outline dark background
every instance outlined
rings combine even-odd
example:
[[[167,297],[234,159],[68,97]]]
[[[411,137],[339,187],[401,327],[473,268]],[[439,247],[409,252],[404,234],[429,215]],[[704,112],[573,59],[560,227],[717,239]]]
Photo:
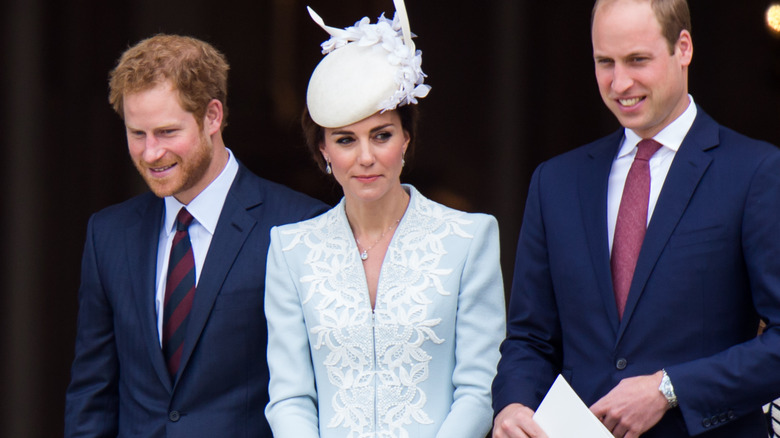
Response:
[[[5,0],[1,7],[0,133],[3,144],[0,201],[2,299],[0,309],[0,437],[61,437],[64,397],[73,353],[80,259],[87,219],[92,212],[146,190],[127,156],[123,125],[107,104],[107,74],[120,54],[136,41],[159,32],[188,34],[207,40],[225,53],[232,66],[229,89],[230,125],[223,134],[227,145],[251,170],[331,203],[340,199],[340,189],[319,173],[303,146],[297,121],[309,75],[320,59],[319,44],[328,36],[310,20],[304,6],[311,5],[330,26],[346,27],[365,15],[374,20],[383,11],[392,16],[392,0],[174,0],[107,1],[103,0]],[[458,1],[408,0],[407,9],[433,90],[420,106],[423,114],[416,156],[408,164],[403,180],[415,184],[425,195],[457,208],[494,214],[500,220],[504,274],[509,281],[528,182],[533,168],[543,160],[613,131],[619,126],[601,102],[593,74],[589,28],[591,0],[508,0]],[[780,144],[780,39],[768,32],[763,19],[770,0],[692,0],[694,50],[690,92],[713,118],[745,134]]]

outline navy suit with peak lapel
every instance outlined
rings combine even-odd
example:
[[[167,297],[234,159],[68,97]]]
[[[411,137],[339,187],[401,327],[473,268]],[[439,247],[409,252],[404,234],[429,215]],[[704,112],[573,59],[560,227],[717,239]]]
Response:
[[[665,367],[672,381],[680,406],[667,412],[661,421],[642,437],[671,438],[692,436],[732,438],[766,437],[761,405],[780,395],[780,242],[780,150],[769,144],[749,139],[717,124],[699,108],[698,114],[673,161],[647,229],[622,320],[618,318],[612,286],[607,224],[607,191],[609,172],[623,135],[623,130],[539,165],[532,179],[518,246],[508,322],[508,332],[493,389],[495,413],[514,401],[535,409],[559,372],[563,375],[589,407],[627,377],[651,374]],[[767,331],[756,339],[759,317],[768,322]]]
[[[79,311],[75,358],[66,398],[65,437],[136,437],[155,438],[272,437],[263,412],[267,402],[266,323],[263,310],[266,259],[271,226],[307,219],[326,210],[326,204],[256,176],[239,163],[239,170],[227,196],[203,266],[188,323],[179,373],[173,382],[168,374],[159,343],[154,302],[157,248],[164,208],[164,201],[149,192],[97,213],[90,219],[82,264],[82,281],[79,292]]]

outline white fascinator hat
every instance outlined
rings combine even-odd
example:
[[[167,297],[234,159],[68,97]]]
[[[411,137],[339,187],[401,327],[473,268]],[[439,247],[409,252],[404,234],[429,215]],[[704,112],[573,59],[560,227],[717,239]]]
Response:
[[[310,116],[315,123],[326,128],[335,128],[350,125],[379,112],[395,109],[400,106],[417,103],[417,99],[425,97],[431,86],[423,84],[425,76],[421,68],[421,51],[415,49],[403,0],[394,0],[396,11],[392,21],[381,15],[375,24],[371,24],[368,17],[364,17],[353,26],[342,29],[326,26],[323,19],[310,8],[306,7],[313,20],[330,35],[330,39],[321,44],[324,57],[313,72],[308,85],[307,106]]]

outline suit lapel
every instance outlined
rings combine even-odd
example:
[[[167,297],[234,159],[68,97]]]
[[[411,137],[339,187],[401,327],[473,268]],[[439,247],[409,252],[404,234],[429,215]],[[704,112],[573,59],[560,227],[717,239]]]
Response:
[[[205,326],[221,287],[240,250],[257,221],[247,210],[262,203],[260,192],[250,184],[244,176],[247,171],[240,165],[236,178],[227,196],[205,260],[196,291],[187,328],[178,376],[182,375]]]
[[[152,201],[144,208],[139,210],[139,218],[134,225],[126,229],[126,243],[129,271],[136,274],[131,276],[132,292],[135,296],[135,302],[148,352],[158,377],[167,390],[171,391],[171,380],[166,367],[159,341],[155,304],[156,286],[155,282],[158,244],[163,211],[163,201],[155,196]]]
[[[623,135],[622,129],[596,143],[588,152],[589,159],[581,169],[579,177],[579,195],[591,260],[598,281],[597,289],[614,333],[618,330],[618,318],[612,286],[609,248],[608,244],[607,203],[609,173]]]
[[[676,154],[665,181],[646,233],[640,253],[625,308],[624,315],[618,336],[619,341],[644,290],[646,284],[659,258],[681,218],[702,177],[713,159],[705,152],[718,145],[718,126],[701,108],[697,108],[697,117]]]

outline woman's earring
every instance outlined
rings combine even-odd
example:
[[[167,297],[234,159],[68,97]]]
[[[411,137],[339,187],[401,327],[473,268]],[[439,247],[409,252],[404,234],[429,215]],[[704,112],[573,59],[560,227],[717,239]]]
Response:
[[[404,154],[402,154],[402,167],[406,166],[405,165],[405,161]]]
[[[330,175],[332,174],[332,170],[331,165],[329,160],[327,160],[327,164],[325,170],[326,174]]]

